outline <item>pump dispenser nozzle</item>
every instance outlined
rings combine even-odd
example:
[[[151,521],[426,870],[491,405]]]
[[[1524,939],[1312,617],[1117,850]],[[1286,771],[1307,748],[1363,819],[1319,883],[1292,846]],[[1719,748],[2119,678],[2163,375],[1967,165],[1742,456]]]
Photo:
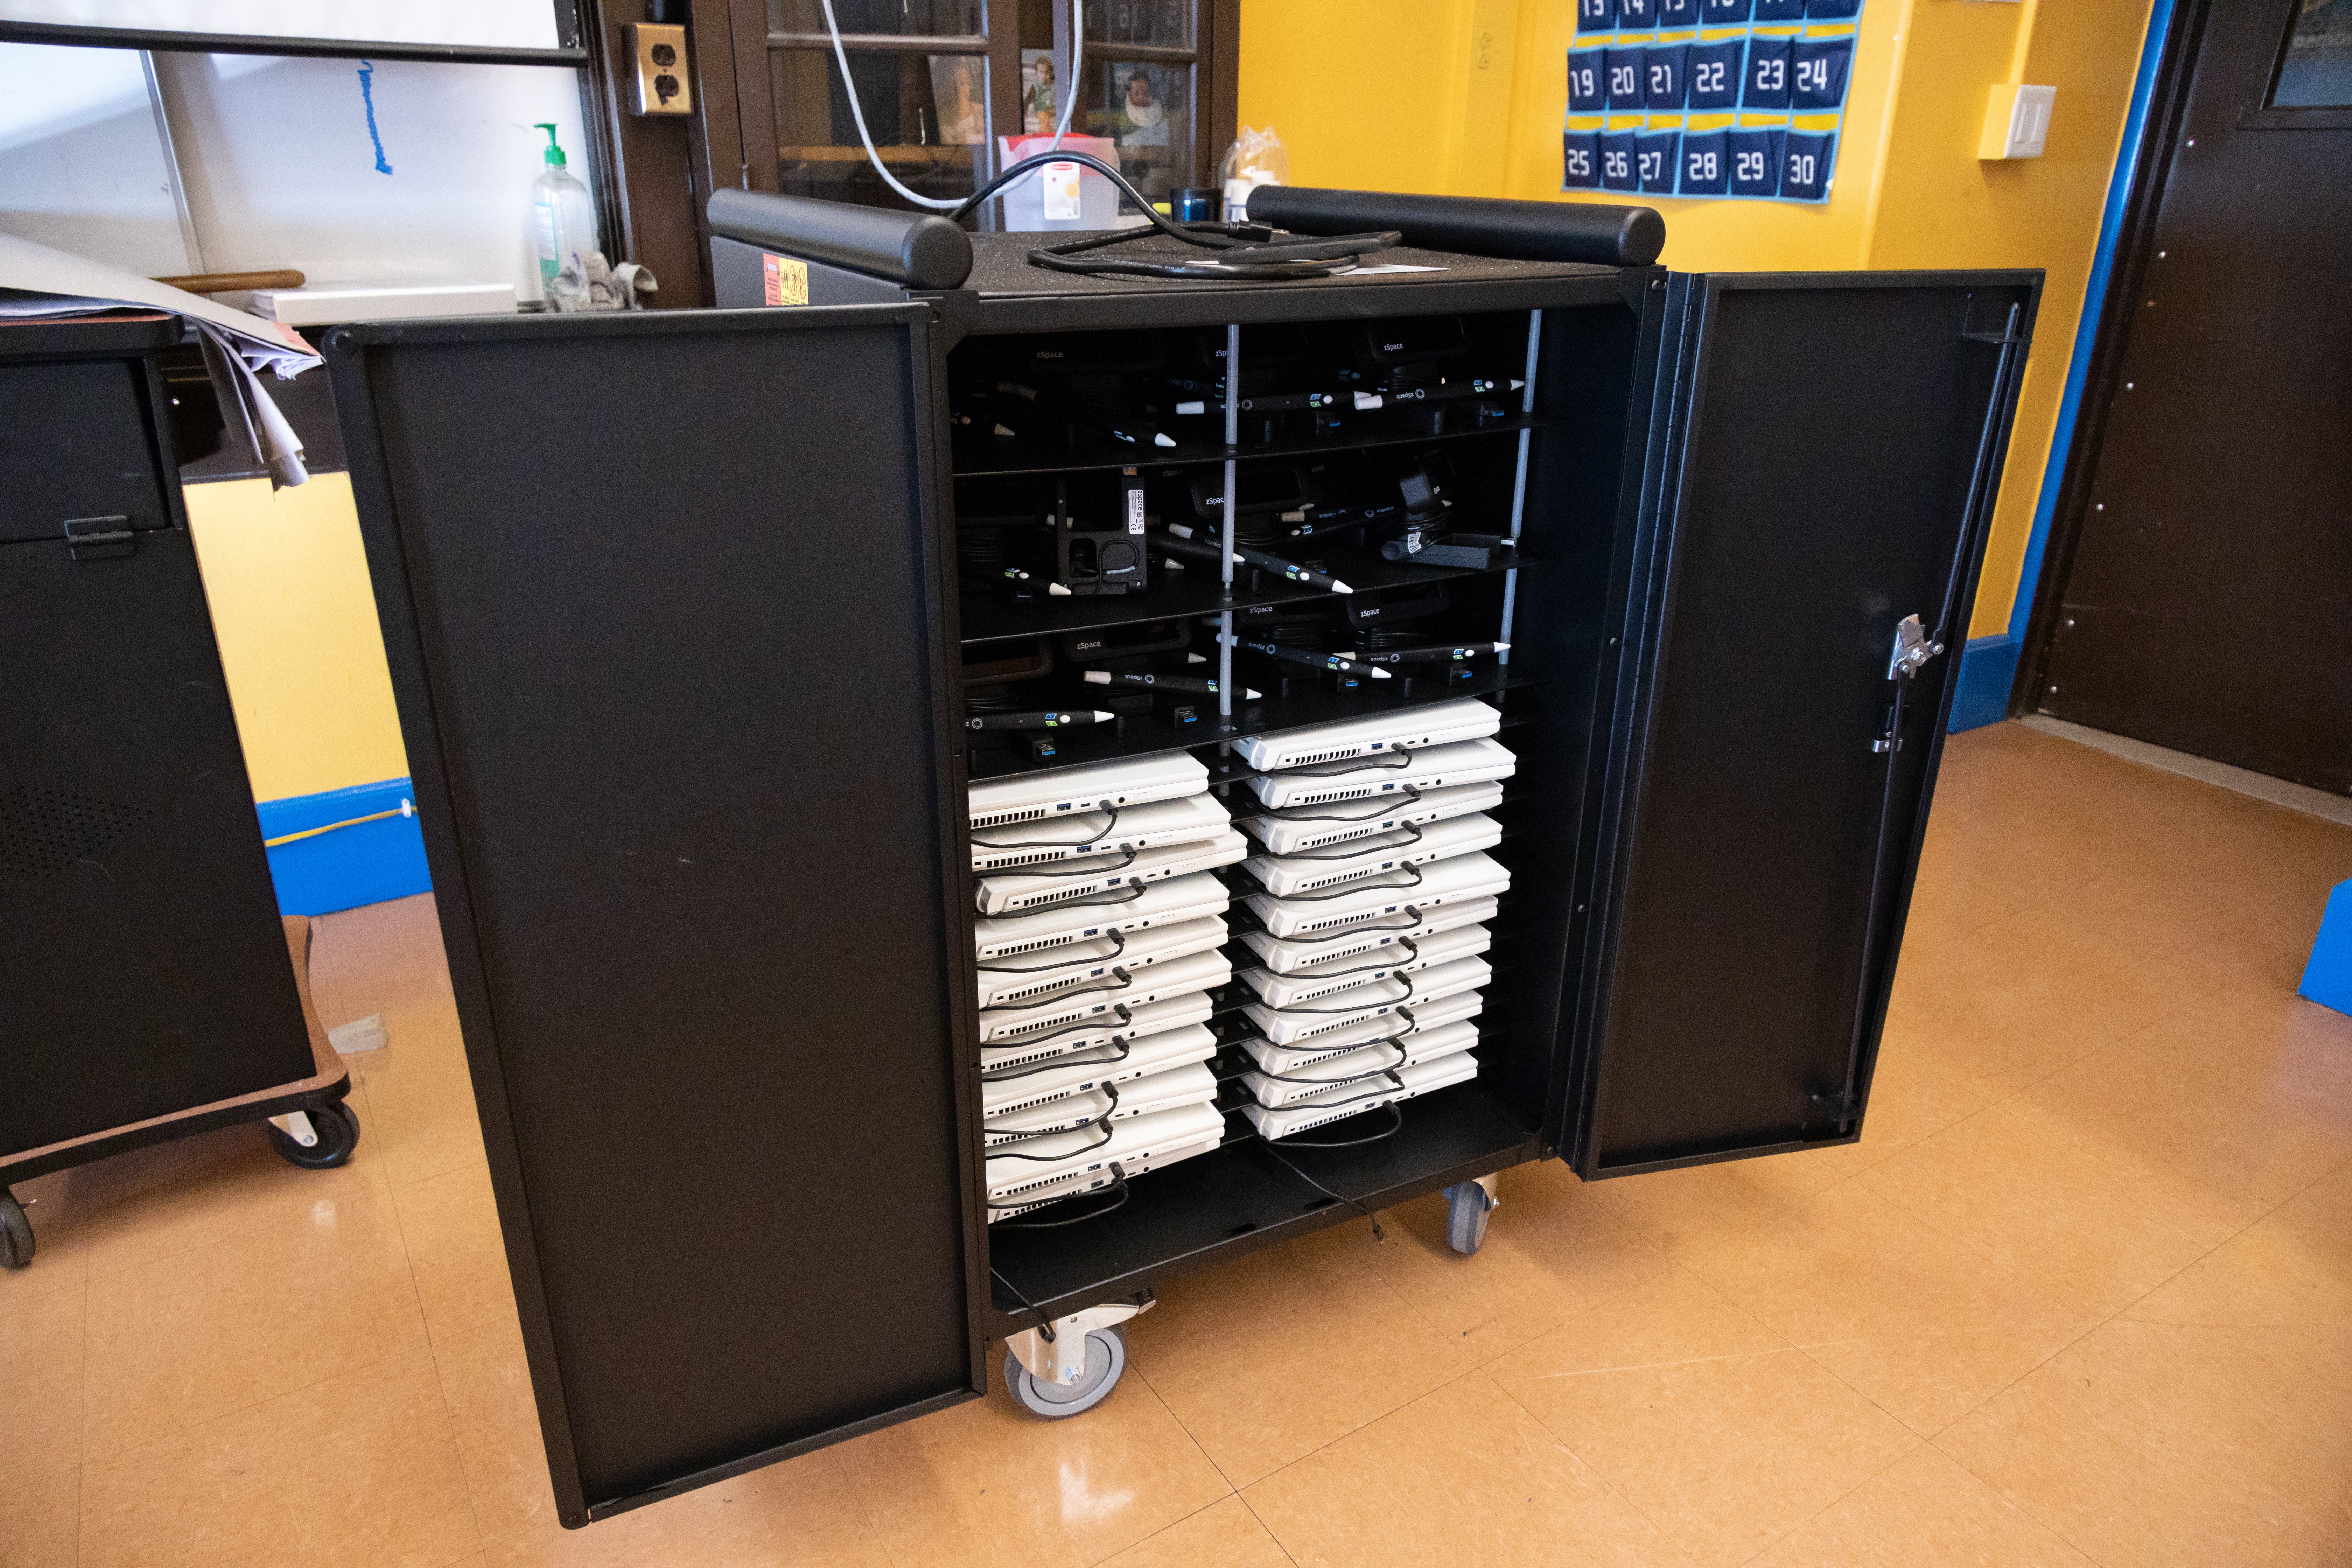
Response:
[[[544,163],[551,166],[562,167],[567,164],[566,156],[557,142],[557,124],[553,122],[534,122],[534,127],[546,132],[549,143],[542,155]]]

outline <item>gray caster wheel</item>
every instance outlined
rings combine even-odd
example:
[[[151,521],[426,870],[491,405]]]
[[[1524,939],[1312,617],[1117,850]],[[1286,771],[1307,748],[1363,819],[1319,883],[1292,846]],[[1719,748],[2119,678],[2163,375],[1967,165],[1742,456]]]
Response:
[[[1486,1238],[1493,1204],[1485,1189],[1475,1180],[1455,1184],[1444,1190],[1448,1205],[1447,1241],[1452,1249],[1462,1254],[1475,1254]]]
[[[340,1166],[349,1162],[360,1139],[360,1124],[355,1113],[346,1102],[337,1102],[306,1113],[319,1142],[307,1147],[273,1124],[268,1126],[269,1138],[277,1152],[290,1163],[305,1169],[326,1169]]]
[[[0,1266],[11,1270],[20,1269],[29,1265],[35,1256],[36,1239],[28,1217],[20,1203],[4,1188],[0,1188]]]
[[[1048,1419],[1061,1419],[1077,1415],[1103,1402],[1119,1380],[1128,1363],[1123,1331],[1116,1326],[1089,1331],[1087,1374],[1076,1384],[1061,1385],[1044,1383],[1034,1378],[1009,1350],[1005,1357],[1004,1374],[1007,1390],[1017,1404],[1034,1415]]]

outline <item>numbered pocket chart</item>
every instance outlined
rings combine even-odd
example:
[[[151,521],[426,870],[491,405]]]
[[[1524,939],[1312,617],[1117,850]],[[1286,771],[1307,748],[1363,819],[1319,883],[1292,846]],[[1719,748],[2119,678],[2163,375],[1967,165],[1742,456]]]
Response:
[[[1578,33],[1567,57],[1568,104],[1563,143],[1563,191],[1591,190],[1653,195],[1822,203],[1830,193],[1853,69],[1862,0],[1577,0]]]

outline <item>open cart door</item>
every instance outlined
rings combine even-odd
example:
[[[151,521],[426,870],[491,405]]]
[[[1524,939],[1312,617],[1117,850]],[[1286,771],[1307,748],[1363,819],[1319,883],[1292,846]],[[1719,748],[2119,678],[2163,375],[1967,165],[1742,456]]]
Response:
[[[1843,1142],[1858,1135],[2035,304],[2038,273],[1672,276],[1642,495],[1607,709],[1613,717],[1600,782],[1580,993],[1560,1144],[1588,1178]]]
[[[961,793],[948,713],[952,608],[942,601],[937,343],[922,307],[395,322],[335,331],[327,347],[561,1518],[573,1526],[983,1391],[969,1148],[952,1062],[973,1052],[969,945],[952,939]]]

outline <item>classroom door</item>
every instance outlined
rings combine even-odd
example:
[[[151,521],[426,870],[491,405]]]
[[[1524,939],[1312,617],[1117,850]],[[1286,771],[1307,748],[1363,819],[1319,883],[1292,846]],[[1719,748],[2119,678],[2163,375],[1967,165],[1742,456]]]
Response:
[[[2140,254],[2117,268],[2118,289],[2139,284],[2115,320],[2125,335],[2099,440],[2075,460],[2090,465],[2079,530],[2047,629],[2047,662],[2028,703],[2053,716],[2343,795],[2352,784],[2352,4],[2345,0],[2211,0],[2196,32],[2185,101]]]
[[[876,307],[402,322],[337,330],[326,342],[559,1510],[573,1526],[982,1392],[971,1113],[957,1102],[955,1062],[976,1057],[969,945],[952,937],[962,883],[961,784],[948,714],[953,605],[944,602],[938,347],[925,307]]]
[[[1853,1140],[1859,1130],[2038,289],[2037,273],[1669,276],[1647,463],[1622,612],[1591,904],[1567,1148],[1588,1178]]]

